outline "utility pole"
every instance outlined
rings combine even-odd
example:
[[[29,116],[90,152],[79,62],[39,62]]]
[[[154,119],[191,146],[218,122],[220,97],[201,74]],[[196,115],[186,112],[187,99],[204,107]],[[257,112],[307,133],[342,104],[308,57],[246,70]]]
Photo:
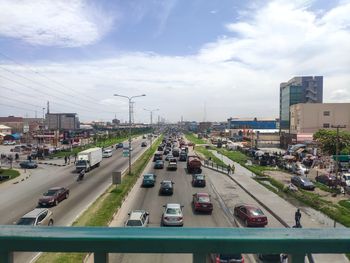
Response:
[[[158,111],[159,111],[158,107],[157,109],[151,109],[153,110],[147,109],[144,108],[144,110],[150,112],[150,125],[151,129],[150,142],[150,151],[151,149],[152,144],[152,140],[153,134],[152,136],[153,131],[152,133],[153,118],[153,112]]]
[[[336,178],[338,178],[339,162],[339,129],[342,128],[346,128],[346,125],[332,125],[331,128],[336,128],[337,130],[336,137],[337,135],[336,142],[336,165],[335,170],[336,174]]]

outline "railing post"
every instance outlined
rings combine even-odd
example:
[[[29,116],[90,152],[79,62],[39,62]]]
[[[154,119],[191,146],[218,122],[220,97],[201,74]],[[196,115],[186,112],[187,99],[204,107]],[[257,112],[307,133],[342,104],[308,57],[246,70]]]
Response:
[[[289,254],[288,261],[288,262],[295,263],[304,263],[305,261],[305,254],[291,254],[290,256]]]
[[[207,254],[198,253],[194,253],[193,256],[193,258],[192,263],[206,263],[207,261]]]
[[[95,252],[94,255],[94,263],[108,263],[108,253],[102,252]]]
[[[13,252],[5,251],[0,251],[0,262],[7,263],[11,263],[15,262],[13,260]]]

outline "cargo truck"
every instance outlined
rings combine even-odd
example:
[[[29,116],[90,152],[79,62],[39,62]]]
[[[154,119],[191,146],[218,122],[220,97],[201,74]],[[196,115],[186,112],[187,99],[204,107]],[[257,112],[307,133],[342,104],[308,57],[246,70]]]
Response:
[[[99,167],[100,163],[102,160],[102,149],[98,147],[94,147],[96,148],[91,148],[78,153],[76,164],[76,171],[79,172],[82,170],[89,171],[95,167]]]
[[[188,156],[187,161],[187,172],[193,174],[200,174],[202,171],[201,167],[201,163],[200,159],[196,156]]]

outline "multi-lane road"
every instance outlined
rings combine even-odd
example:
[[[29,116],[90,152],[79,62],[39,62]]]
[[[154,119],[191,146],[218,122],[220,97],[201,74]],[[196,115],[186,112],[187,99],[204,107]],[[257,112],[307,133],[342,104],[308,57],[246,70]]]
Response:
[[[59,226],[65,226],[69,225],[99,196],[106,190],[111,183],[111,176],[113,171],[122,171],[126,169],[128,165],[128,158],[122,156],[122,150],[120,149],[115,151],[112,157],[103,159],[101,166],[87,173],[83,181],[77,182],[77,175],[74,171],[74,165],[62,167],[53,166],[47,167],[40,165],[37,169],[32,171],[32,175],[28,179],[17,184],[8,184],[0,185],[0,224],[12,224],[22,216],[36,207],[38,199],[42,194],[50,188],[56,186],[68,187],[70,190],[69,198],[61,202],[58,206],[50,208],[54,216],[54,225]],[[139,137],[132,140],[132,156],[134,160],[140,156],[148,147],[141,147],[141,142],[145,141]],[[29,262],[35,253],[15,253],[15,262]]]

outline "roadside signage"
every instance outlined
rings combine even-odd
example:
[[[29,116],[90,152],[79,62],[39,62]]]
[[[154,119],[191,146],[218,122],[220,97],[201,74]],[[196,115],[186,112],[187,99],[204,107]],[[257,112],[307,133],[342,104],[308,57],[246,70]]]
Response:
[[[123,157],[129,157],[129,150],[123,150]]]

